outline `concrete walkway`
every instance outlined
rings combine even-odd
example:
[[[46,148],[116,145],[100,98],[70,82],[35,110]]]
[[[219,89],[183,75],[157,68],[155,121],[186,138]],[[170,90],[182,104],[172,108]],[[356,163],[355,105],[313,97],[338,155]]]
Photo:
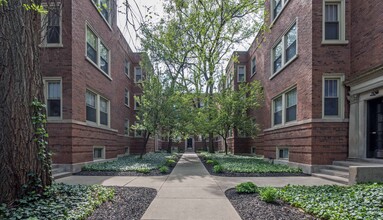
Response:
[[[235,186],[240,183],[250,181],[259,186],[271,186],[280,187],[288,184],[297,185],[342,185],[337,183],[315,177],[227,177],[211,176],[200,161],[196,154],[192,153],[185,153],[180,160],[170,175],[166,176],[141,177],[131,176],[72,176],[59,179],[55,182],[70,184],[83,184],[87,185],[98,184],[109,186],[144,187],[154,188],[159,192],[142,218],[146,220],[151,219],[207,219],[211,220],[216,219],[241,219],[225,196],[224,191]]]
[[[185,153],[177,164],[160,189],[156,197],[145,213],[142,219],[197,219],[201,220],[204,219],[208,220],[219,219],[231,219],[229,220],[241,219],[238,214],[229,201],[220,187],[216,182],[209,174],[195,153]]]

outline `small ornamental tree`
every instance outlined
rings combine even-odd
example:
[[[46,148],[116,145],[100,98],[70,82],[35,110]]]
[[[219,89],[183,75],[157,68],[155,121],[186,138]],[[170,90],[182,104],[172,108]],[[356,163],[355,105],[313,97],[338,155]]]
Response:
[[[212,123],[216,133],[224,139],[225,153],[228,154],[228,149],[227,140],[230,130],[238,130],[251,137],[255,137],[257,133],[258,127],[255,119],[249,115],[249,111],[258,108],[262,102],[263,96],[262,88],[258,81],[239,85],[239,90],[234,90],[231,88],[225,88],[219,93],[215,94],[214,99],[214,105],[211,111],[215,116]]]

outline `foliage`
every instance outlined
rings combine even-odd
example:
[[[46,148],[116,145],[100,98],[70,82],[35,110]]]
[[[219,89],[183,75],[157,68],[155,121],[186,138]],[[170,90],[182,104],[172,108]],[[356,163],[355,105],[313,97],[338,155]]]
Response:
[[[218,165],[218,162],[214,160],[207,160],[206,162],[207,164]]]
[[[259,190],[257,186],[252,182],[243,182],[245,183],[241,183],[236,186],[236,192],[239,193],[255,193],[259,192]]]
[[[39,147],[38,154],[39,158],[42,162],[43,166],[49,168],[50,170],[51,160],[51,154],[47,152],[47,148],[48,144],[47,139],[49,136],[47,132],[45,126],[46,128],[47,119],[45,113],[44,114],[45,109],[45,105],[37,100],[36,98],[32,103],[32,107],[33,107],[35,111],[35,115],[33,116],[32,117],[32,122],[35,127],[35,137],[33,140],[38,143],[38,149]]]
[[[213,168],[213,172],[218,173],[222,173],[224,171],[222,166],[220,165],[214,165]]]
[[[278,190],[276,188],[270,187],[264,187],[266,188],[261,188],[259,191],[260,199],[265,202],[270,203],[271,203],[275,202],[278,197]]]
[[[169,168],[166,166],[161,166],[159,169],[160,172],[163,173],[168,173],[169,172]]]
[[[114,189],[96,185],[89,186],[81,185],[74,185],[54,184],[46,188],[42,195],[32,192],[16,202],[14,206],[10,208],[7,208],[4,203],[0,208],[0,219],[84,219],[92,213],[94,209],[107,200],[111,200],[114,196]]]
[[[47,14],[48,12],[43,6],[38,4],[32,3],[28,4],[23,4],[24,9],[27,11],[28,11],[30,10],[35,11],[41,14]],[[0,2],[0,5],[3,4],[1,0]],[[5,3],[7,3],[6,0]]]
[[[175,160],[171,159],[167,159],[166,164],[168,166],[172,166],[170,167],[175,166],[176,162]]]
[[[263,160],[262,158],[246,156],[231,155],[217,154],[206,154],[208,158],[217,161],[219,165],[221,165],[222,169],[227,172],[240,173],[302,173],[301,169],[297,168],[293,168],[285,165],[273,164],[269,162]]]
[[[368,220],[383,219],[383,213],[382,209],[383,199],[383,184],[375,184],[363,184],[346,187],[333,185],[334,186],[293,186],[289,185],[279,190],[280,198],[296,207],[302,208],[305,211],[319,218],[332,220],[355,219],[364,219]]]
[[[117,160],[113,161],[100,163],[90,164],[85,165],[82,169],[84,171],[114,171],[116,172],[133,171],[145,173],[158,168],[166,164],[167,158],[170,154],[164,153],[149,153],[144,155],[142,159],[138,158],[140,157],[131,155],[119,158]]]

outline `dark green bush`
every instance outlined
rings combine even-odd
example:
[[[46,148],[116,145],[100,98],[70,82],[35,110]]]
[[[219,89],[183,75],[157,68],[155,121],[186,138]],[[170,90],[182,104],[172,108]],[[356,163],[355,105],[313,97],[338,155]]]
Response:
[[[169,172],[169,168],[166,166],[161,166],[159,169],[160,172],[163,173],[168,173]]]
[[[252,182],[244,182],[246,183],[241,183],[236,186],[236,192],[239,193],[255,193],[259,192],[258,187]]]
[[[260,190],[260,199],[265,202],[270,203],[271,203],[275,202],[278,197],[278,190],[272,187],[265,187]]]
[[[167,159],[166,164],[167,166],[171,167],[175,166],[176,163],[175,160],[171,159]]]
[[[219,163],[217,161],[213,160],[207,160],[206,162],[207,164],[218,165]]]
[[[213,172],[218,173],[222,173],[223,171],[223,169],[221,165],[214,165],[213,170]]]

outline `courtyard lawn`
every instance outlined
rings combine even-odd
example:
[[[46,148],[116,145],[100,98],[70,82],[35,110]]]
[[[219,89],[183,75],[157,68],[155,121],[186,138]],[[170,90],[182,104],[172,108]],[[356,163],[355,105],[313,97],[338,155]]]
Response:
[[[216,173],[232,173],[255,174],[291,174],[302,174],[301,169],[297,168],[293,168],[285,165],[273,164],[269,162],[263,160],[263,158],[258,157],[244,156],[230,155],[220,154],[200,153],[205,165],[212,167],[212,171]]]
[[[368,220],[383,219],[383,184],[378,184],[361,184],[348,187],[342,186],[314,186],[310,187],[306,186],[287,186],[279,190],[279,197],[283,200],[294,206],[302,209],[308,213],[312,214],[318,218],[335,220],[352,219],[361,219]]]
[[[113,198],[115,193],[114,189],[96,185],[92,186],[74,185],[75,186],[60,184],[54,184],[46,189],[42,196],[32,192],[27,196],[15,202],[12,208],[7,208],[4,204],[0,208],[0,219],[84,219],[90,215],[100,204]]]
[[[180,155],[175,154],[161,153],[146,153],[141,160],[138,155],[131,155],[119,158],[117,160],[108,162],[97,163],[85,165],[80,173],[80,174],[86,174],[86,172],[91,172],[95,175],[95,172],[118,172],[123,173],[132,172],[148,174],[153,171],[157,171],[157,173],[161,173],[166,174],[171,172],[171,167],[174,167]]]

